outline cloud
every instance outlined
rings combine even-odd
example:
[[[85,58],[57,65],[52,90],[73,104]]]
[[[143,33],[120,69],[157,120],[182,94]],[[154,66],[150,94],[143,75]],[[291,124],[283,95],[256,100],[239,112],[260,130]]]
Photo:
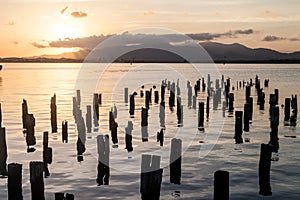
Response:
[[[13,26],[17,24],[13,21],[11,21],[7,23],[4,25]]]
[[[228,38],[238,37],[236,36],[240,34],[247,35],[255,33],[253,29],[247,29],[245,30],[239,30],[229,31],[222,33],[204,33],[188,34],[188,36],[195,40],[206,41],[208,41],[223,37],[230,37]]]
[[[68,6],[67,6],[59,11],[61,12],[59,13],[64,14],[68,8]]]
[[[49,46],[41,44],[40,44],[36,42],[34,42],[30,44],[37,48],[46,48]]]
[[[284,40],[291,41],[300,41],[300,39],[298,38],[293,38],[281,37],[272,35],[269,35],[265,36],[262,40],[262,41],[271,42]]]
[[[70,15],[75,18],[83,18],[87,17],[88,14],[84,12],[80,11],[73,11],[75,12],[71,12]]]

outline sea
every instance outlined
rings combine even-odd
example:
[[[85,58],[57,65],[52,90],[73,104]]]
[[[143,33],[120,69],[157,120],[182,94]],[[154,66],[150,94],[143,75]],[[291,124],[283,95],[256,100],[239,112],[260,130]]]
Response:
[[[7,163],[22,163],[22,189],[24,199],[31,199],[31,189],[29,167],[29,161],[42,161],[43,143],[43,131],[49,131],[49,145],[53,150],[53,162],[49,165],[50,177],[44,178],[46,199],[54,199],[54,193],[60,192],[74,194],[76,199],[141,199],[140,186],[140,174],[141,156],[145,154],[161,156],[160,165],[163,170],[160,199],[213,199],[214,171],[224,170],[229,172],[230,199],[300,199],[300,147],[299,114],[296,128],[284,125],[284,109],[280,106],[285,103],[285,99],[300,94],[300,64],[217,64],[131,63],[100,64],[94,63],[3,63],[3,68],[0,72],[0,100],[2,112],[2,127],[6,127],[6,139],[8,155]],[[211,77],[211,88],[217,87],[215,79],[219,79],[220,87],[224,88],[221,77],[226,81],[230,77],[231,91],[234,95],[234,111],[243,111],[245,100],[245,88],[238,83],[254,81],[257,74],[265,95],[265,110],[261,111],[256,103],[257,97],[254,85],[251,89],[254,104],[253,109],[253,119],[249,132],[244,132],[242,136],[250,141],[236,146],[234,138],[235,128],[235,113],[229,113],[226,109],[223,117],[223,98],[217,109],[213,109],[213,96],[210,100],[209,117],[205,117],[205,132],[200,132],[197,128],[198,110],[187,106],[187,80],[193,87],[197,80],[204,78],[207,87],[208,73]],[[259,195],[258,165],[260,154],[260,145],[270,141],[269,95],[274,93],[274,89],[279,89],[279,144],[278,161],[272,161],[271,165],[270,182],[273,196],[266,197]],[[99,126],[93,126],[92,132],[86,134],[86,150],[80,163],[77,159],[76,143],[78,139],[78,133],[73,114],[73,97],[76,97],[76,90],[80,90],[82,115],[85,120],[86,105],[93,105],[93,93],[101,93],[102,101],[99,107]],[[101,134],[110,134],[108,126],[109,112],[115,105],[117,109],[118,137],[118,148],[110,143],[110,172],[109,185],[96,186],[98,158],[96,137]],[[181,101],[183,108],[183,126],[177,126],[176,105],[173,109],[168,106],[169,92],[167,89],[165,99],[166,125],[164,147],[160,147],[156,134],[161,130],[159,116],[160,105],[154,102],[154,92],[160,90],[162,80],[179,85]],[[182,153],[181,184],[170,184],[170,172],[169,168],[170,146],[172,138],[182,139]],[[27,102],[29,112],[35,116],[35,131],[36,143],[34,152],[28,153],[22,123],[22,102],[24,98]],[[151,88],[152,92],[152,100],[150,105],[148,131],[149,137],[148,142],[141,142],[141,108],[146,100],[140,95]],[[50,98],[56,94],[58,132],[52,134],[50,120]],[[133,121],[133,152],[128,153],[125,147],[125,130],[128,121]],[[125,102],[124,88],[128,88],[129,94],[137,93],[135,98],[136,108],[134,117],[129,116],[129,103]],[[7,178],[0,178],[0,199],[8,199]],[[61,134],[62,130],[61,123],[68,120],[69,143],[63,143]],[[206,103],[207,92],[200,90],[196,101]],[[269,79],[269,87],[264,87],[265,79]]]

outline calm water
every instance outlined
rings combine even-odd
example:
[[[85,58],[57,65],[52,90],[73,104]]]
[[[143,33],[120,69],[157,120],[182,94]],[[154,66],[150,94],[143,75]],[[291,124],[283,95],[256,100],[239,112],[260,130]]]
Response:
[[[0,100],[2,107],[2,124],[6,129],[8,152],[8,159],[7,163],[16,162],[23,164],[23,193],[24,199],[30,199],[29,162],[35,160],[42,160],[42,132],[51,130],[50,119],[50,99],[54,92],[57,96],[58,121],[59,133],[50,134],[49,146],[53,148],[53,162],[49,167],[51,176],[45,180],[46,199],[53,199],[55,192],[66,192],[75,194],[76,199],[140,199],[139,186],[140,177],[138,173],[129,172],[139,172],[140,154],[155,151],[160,148],[156,140],[156,133],[159,129],[158,106],[152,105],[149,121],[149,133],[150,139],[148,143],[140,143],[140,111],[136,109],[136,117],[134,121],[133,141],[134,151],[129,160],[127,152],[124,148],[124,128],[128,120],[128,106],[121,101],[123,94],[118,88],[124,89],[125,85],[114,85],[115,81],[127,74],[136,64],[132,66],[125,64],[115,64],[106,71],[98,84],[90,88],[90,94],[82,92],[83,104],[82,109],[85,116],[85,105],[90,104],[94,88],[103,95],[103,104],[100,108],[100,130],[87,135],[87,144],[88,148],[84,156],[84,161],[80,163],[76,161],[76,146],[77,134],[72,112],[72,99],[76,87],[86,85],[89,81],[96,82],[103,68],[99,69],[98,65],[93,65],[94,70],[89,70],[85,79],[77,80],[77,75],[82,64],[70,64],[10,63],[5,65],[0,74]],[[181,191],[180,199],[212,199],[213,186],[213,175],[214,171],[221,169],[230,171],[230,189],[231,199],[258,199],[263,198],[258,195],[258,180],[257,173],[260,144],[268,142],[270,129],[267,112],[262,113],[254,106],[253,124],[246,136],[250,138],[251,142],[242,145],[242,152],[234,151],[234,118],[226,116],[221,134],[213,150],[204,158],[199,159],[199,151],[202,145],[199,141],[204,139],[205,134],[197,133],[194,139],[189,144],[182,161],[182,185],[169,185],[169,170],[167,166],[169,153],[168,149],[162,149],[166,155],[162,155],[161,164],[164,170],[161,194],[161,199],[176,199],[172,194],[175,190]],[[272,162],[271,173],[271,184],[273,192],[271,199],[300,199],[300,193],[300,161],[299,138],[285,138],[284,135],[299,135],[299,130],[283,126],[283,110],[281,110],[279,131],[280,145],[279,154],[280,158],[278,162]],[[219,73],[231,78],[231,83],[236,86],[236,81],[254,79],[257,73],[263,84],[263,79],[270,79],[270,87],[264,89],[266,96],[265,108],[268,109],[269,94],[278,88],[280,96],[280,105],[284,103],[284,98],[300,92],[300,65],[233,64],[218,65]],[[109,134],[107,126],[108,112],[114,102],[118,107],[119,139],[119,149],[111,149],[111,170],[110,185],[97,187],[95,179],[97,175],[97,156],[95,152],[95,137],[99,132]],[[35,130],[37,142],[35,153],[26,153],[26,143],[22,131],[21,103],[23,98],[28,102],[29,113],[35,114],[36,122]],[[127,83],[130,91],[140,91],[134,84],[140,80],[147,82],[147,74],[155,73],[164,77],[168,77],[168,72],[162,68],[150,64],[147,72],[140,77],[135,76],[136,71]],[[165,143],[169,143],[177,130],[176,113],[172,112],[166,107],[166,119],[167,127]],[[61,141],[61,127],[59,123],[66,119],[69,123],[69,143],[64,145]],[[244,89],[234,90],[235,96],[235,110],[242,110],[244,101]],[[196,111],[184,107],[184,125],[197,116]],[[0,179],[0,199],[7,199],[7,179]],[[185,64],[161,64],[165,66],[178,69],[179,74],[186,69]],[[183,103],[186,99],[185,88],[186,82],[181,81]],[[186,71],[193,83],[199,76],[190,71]],[[137,109],[143,105],[143,99],[137,98]],[[197,100],[201,101],[205,99],[204,92]],[[251,92],[256,104],[254,87]],[[213,122],[212,118],[205,126]],[[111,97],[117,101],[112,102]]]

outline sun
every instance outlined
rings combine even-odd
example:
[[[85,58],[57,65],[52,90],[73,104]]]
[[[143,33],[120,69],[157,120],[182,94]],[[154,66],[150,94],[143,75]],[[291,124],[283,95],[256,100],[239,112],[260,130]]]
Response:
[[[77,24],[70,22],[60,22],[53,24],[51,28],[51,38],[55,40],[62,39],[62,40],[66,38],[77,38],[81,36],[82,30],[81,24]]]

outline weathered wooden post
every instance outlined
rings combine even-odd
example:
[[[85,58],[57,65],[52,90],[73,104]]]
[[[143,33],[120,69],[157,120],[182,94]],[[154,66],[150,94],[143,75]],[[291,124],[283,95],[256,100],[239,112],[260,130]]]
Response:
[[[269,106],[270,104],[269,110],[269,114],[271,118],[271,108],[275,106],[276,106],[276,95],[274,94],[270,94],[269,101]]]
[[[200,91],[201,87],[200,89],[201,81],[201,79],[198,79],[196,82],[196,87],[197,91]],[[195,95],[196,95],[196,94],[195,93]]]
[[[154,103],[157,104],[159,103],[159,93],[156,89],[154,92]]]
[[[91,133],[92,129],[92,118],[91,109],[91,105],[87,105],[86,120],[87,133]]]
[[[251,104],[247,103],[245,104],[244,105],[244,130],[245,132],[249,132],[249,124],[250,116],[249,118],[250,114],[250,105]]]
[[[177,115],[177,121],[178,127],[181,127],[182,125],[182,116],[183,118],[182,113],[183,115],[182,111],[183,113],[181,102],[181,97],[177,96],[177,106],[176,104],[177,108],[177,113],[176,111]]]
[[[223,100],[222,112],[222,116],[225,117],[226,106],[226,102],[224,101]]]
[[[209,118],[209,112],[210,104],[209,106],[210,102],[210,99],[209,98],[211,97],[207,96],[206,110],[206,118],[208,122]]]
[[[264,87],[268,87],[269,85],[269,79],[265,79],[264,82]]]
[[[249,97],[249,103],[248,101],[249,104],[250,110],[249,113],[250,111],[249,118],[249,123],[252,124],[253,114],[253,97]]]
[[[229,173],[230,172],[226,171],[219,170],[214,173],[214,200],[229,200]]]
[[[128,152],[132,152],[133,151],[132,142],[132,135],[133,125],[132,121],[128,121],[128,124],[126,128],[125,126],[125,143],[126,145],[125,150],[126,148]]]
[[[65,198],[64,197],[64,193],[55,193],[55,200],[64,200]]]
[[[166,85],[164,81],[162,79],[161,90],[161,102],[164,102],[165,100],[165,89]]]
[[[118,147],[118,139],[117,132],[118,124],[115,120],[111,111],[110,110],[109,114],[111,117],[110,116],[111,122],[111,134],[112,140],[114,147]]]
[[[7,184],[8,190],[8,200],[23,200],[22,189],[22,164],[15,163],[12,163],[8,164],[8,180]]]
[[[8,155],[7,152],[6,135],[6,131],[4,127],[1,127],[0,130],[0,175],[5,176],[7,176],[7,159]]]
[[[199,102],[198,115],[198,130],[200,131],[204,131],[204,102]]]
[[[197,85],[195,83],[194,87],[194,91],[196,98],[198,94],[198,92]]]
[[[97,137],[98,155],[98,165],[97,169],[98,173],[97,176],[97,180],[98,186],[103,185],[108,185],[109,183],[110,170],[109,163],[109,153],[110,155],[109,146],[109,136],[107,135],[98,135]]]
[[[148,140],[148,110],[147,108],[143,108],[142,106],[141,113],[141,126],[142,138],[142,142],[147,142]]]
[[[294,96],[293,94],[292,97],[291,102],[292,114],[290,118],[290,126],[295,127],[296,127],[297,123],[297,115],[298,111],[297,100],[297,95]]]
[[[66,198],[65,196],[66,200],[74,200],[75,198],[76,197],[72,194],[66,193]],[[101,104],[100,103],[100,105],[101,105]]]
[[[289,126],[290,124],[290,115],[291,99],[289,98],[285,98],[284,114],[284,126]]]
[[[193,97],[193,100],[192,105],[193,109],[196,109],[197,97],[195,94]]]
[[[242,123],[243,115],[243,111],[235,111],[235,137],[234,135],[235,143],[238,144],[242,144],[243,142],[242,134],[243,132],[243,127]]]
[[[102,105],[102,93],[99,93],[98,96],[98,104],[101,105]]]
[[[270,139],[269,144],[273,145],[272,146],[272,153],[273,151],[276,155],[277,154],[279,149],[279,144],[278,139],[279,141],[278,134],[279,116],[279,107],[277,106],[272,106],[270,112],[271,116],[270,121],[270,126],[271,130],[270,135]],[[275,156],[274,158],[271,158],[275,161],[277,161],[279,158]]]
[[[149,104],[150,106],[150,91],[147,90],[145,94],[145,106],[148,110],[150,108]]]
[[[44,170],[45,174],[44,172],[45,178],[46,178],[51,175],[50,174],[48,168],[48,164],[51,164],[52,162],[52,148],[48,147],[48,133],[46,130],[43,134],[43,158]]]
[[[30,162],[30,174],[31,192],[32,200],[45,200],[44,192],[44,188],[43,171],[43,162]]]
[[[276,98],[276,105],[278,105],[279,101],[279,90],[278,89],[274,89],[274,91]]]
[[[228,112],[233,113],[234,109],[234,94],[233,93],[229,93],[228,97],[229,99],[229,105]]]
[[[27,145],[28,149],[27,147],[27,152],[32,152],[36,150],[34,148],[30,148],[28,147],[32,146],[36,144],[35,132],[34,129],[35,123],[35,119],[33,115],[34,114],[27,114],[26,119],[26,141]]]
[[[247,84],[246,86],[246,90],[245,97],[247,103],[249,103],[249,99],[251,95],[251,86]]]
[[[128,103],[128,88],[124,88],[124,102],[127,103]]]
[[[80,90],[76,90],[76,101],[78,106],[80,107],[81,103],[81,99]]]
[[[163,169],[161,168],[160,167],[160,156],[142,155],[141,172],[141,178],[140,187],[141,199],[144,200],[159,200],[161,187]]]
[[[64,143],[68,143],[68,123],[65,119],[65,121],[62,121],[62,142]]]
[[[170,171],[170,183],[179,184],[181,184],[181,163],[182,147],[182,143],[181,139],[178,139],[174,138],[171,140],[171,144],[170,161],[170,165],[169,163]]]
[[[97,93],[94,93],[93,100],[93,116],[94,126],[97,127],[99,126],[99,102],[98,104],[99,100],[98,97],[99,97]]]
[[[272,194],[270,182],[270,176],[271,160],[272,146],[268,144],[261,144],[260,158],[259,163],[259,185],[260,189],[259,190],[259,194],[265,196],[271,196]]]
[[[28,114],[28,109],[27,102],[24,98],[23,100],[22,107],[22,118],[23,128],[26,128],[26,118]]]
[[[213,97],[213,110],[217,110],[219,101],[218,95],[216,92]]]
[[[192,106],[192,88],[189,84],[188,89],[188,108],[191,108]]]
[[[170,89],[169,103],[169,107],[172,108],[175,106],[175,83],[173,82]]]
[[[81,116],[78,117],[77,127],[78,137],[76,145],[77,145],[77,159],[79,162],[83,161],[83,153],[85,152],[86,148],[85,149],[86,134],[86,130],[83,117]]]
[[[130,109],[129,110],[130,118],[134,118],[134,115],[135,111],[134,113],[135,109],[135,95],[137,95],[137,94],[135,91],[134,93],[130,95]]]
[[[177,96],[180,96],[181,92],[180,88],[180,84],[179,79],[177,79],[176,90]]]
[[[53,97],[51,97],[51,103],[50,107],[51,111],[51,123],[52,133],[57,133],[57,112],[56,99],[56,95],[55,93]]]
[[[260,101],[260,105],[259,103],[260,107],[259,109],[262,110],[260,111],[264,110],[265,98],[265,93],[263,92],[261,92]]]
[[[160,123],[160,127],[165,128],[165,102],[161,102],[160,104],[159,113]]]
[[[164,138],[164,130],[165,129],[161,128],[160,132],[157,132],[157,142],[160,142],[160,146],[163,146]]]

